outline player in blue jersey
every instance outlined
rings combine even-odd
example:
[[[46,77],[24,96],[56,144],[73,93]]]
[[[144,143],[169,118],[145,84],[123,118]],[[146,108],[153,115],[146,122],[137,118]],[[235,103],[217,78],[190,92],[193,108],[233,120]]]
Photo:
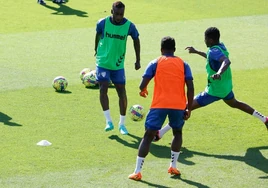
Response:
[[[207,63],[206,66],[208,83],[204,91],[198,94],[195,98],[192,105],[192,110],[194,110],[208,105],[219,100],[222,100],[230,107],[238,109],[259,119],[263,122],[268,130],[268,117],[263,115],[247,104],[236,99],[234,94],[232,90],[232,77],[231,70],[230,66],[231,62],[229,58],[229,53],[226,48],[224,44],[220,42],[220,31],[215,27],[209,27],[205,32],[205,42],[208,49],[207,53],[198,51],[192,47],[187,47],[186,49],[190,53],[197,54],[207,59]],[[157,141],[171,128],[168,124],[160,130],[156,136],[154,140]]]
[[[126,52],[126,45],[129,34],[133,40],[134,49],[135,51],[136,59],[134,67],[136,70],[140,69],[140,45],[139,34],[134,24],[124,17],[125,5],[121,1],[117,1],[113,3],[111,13],[112,15],[105,18],[99,20],[96,27],[95,47],[96,65],[96,76],[99,83],[100,89],[100,101],[106,121],[105,131],[109,131],[114,129],[113,121],[110,114],[109,105],[108,91],[109,81],[111,80],[115,87],[119,98],[120,117],[119,124],[119,130],[121,134],[129,134],[125,126],[125,120],[127,105],[127,98],[125,86],[126,83],[125,76],[124,64]]]

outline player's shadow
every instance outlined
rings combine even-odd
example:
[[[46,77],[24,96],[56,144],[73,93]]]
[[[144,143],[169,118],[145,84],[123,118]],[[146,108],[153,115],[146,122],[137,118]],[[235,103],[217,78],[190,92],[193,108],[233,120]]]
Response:
[[[227,160],[238,161],[245,163],[250,166],[259,170],[267,174],[268,174],[268,159],[262,155],[261,150],[268,150],[268,146],[261,146],[263,147],[258,147],[248,148],[246,152],[245,156],[225,155],[208,154],[206,153],[188,150],[189,149],[184,148],[184,153],[189,153],[189,156],[200,155],[198,156],[210,157],[214,157],[214,158]],[[263,179],[268,179],[268,175],[258,178]]]
[[[171,176],[172,179],[177,179],[186,183],[193,186],[200,188],[209,188],[209,186],[204,185],[200,183],[189,180],[182,178],[180,177],[182,176]],[[170,187],[164,186],[157,184],[151,183],[147,181],[142,180],[139,182],[146,184],[151,187],[164,188],[172,188]]]
[[[207,153],[190,150],[184,147],[181,148],[181,153],[179,158],[179,162],[188,165],[192,165],[196,164],[194,162],[189,160],[189,159],[194,157],[196,155],[206,157],[211,157],[219,159],[237,161],[244,163],[265,173],[266,174],[268,174],[268,159],[264,156],[262,155],[261,151],[264,150],[268,150],[268,146],[262,146],[260,147],[256,147],[248,148],[246,152],[245,156],[226,155],[208,154]],[[150,153],[155,156],[157,157],[164,158],[170,158],[170,147],[158,145],[152,142],[150,149]],[[135,135],[129,134],[127,134],[131,137],[135,139],[135,140],[130,143],[122,139],[116,135],[113,135],[108,138],[115,140],[120,143],[128,147],[135,148],[133,149],[138,149],[140,142],[142,138]],[[185,182],[186,183],[194,186],[206,188],[207,186],[201,184],[197,182],[194,182],[190,180],[183,179],[179,176],[175,176],[172,178],[175,178]],[[261,179],[268,179],[268,175],[263,176],[259,177]],[[148,185],[150,185],[149,182]]]
[[[54,11],[56,11],[51,14],[58,15],[75,15],[79,17],[88,17],[87,12],[75,9],[72,8],[64,4],[56,4],[54,5],[59,6],[57,7],[51,6],[47,4],[43,6],[47,8],[48,8]]]
[[[150,148],[150,153],[156,157],[161,158],[170,158],[170,152],[171,148],[167,146],[165,146],[152,142]],[[134,149],[138,149],[140,143],[142,139],[142,138],[135,135],[129,133],[128,136],[129,136],[135,139],[135,140],[131,142],[131,143],[124,140],[116,135],[113,135],[108,138],[114,140],[115,140],[123,145]],[[188,152],[184,152],[184,148],[182,148],[181,154],[179,159],[181,164],[182,163],[188,165],[194,165],[195,163],[191,161],[188,161],[187,158],[189,158],[193,155],[192,154]]]
[[[158,145],[153,142],[152,143],[150,147],[150,153],[155,156],[161,158],[170,158],[170,147]],[[131,148],[138,149],[140,142],[142,139],[142,138],[135,135],[133,135],[129,133],[128,136],[129,136],[135,139],[135,140],[130,143],[122,139],[116,135],[113,135],[108,138],[114,140],[126,146]],[[191,161],[186,160],[194,155],[185,148],[182,148],[179,160],[179,162],[188,165],[194,165],[195,163]],[[173,176],[170,178],[178,179],[190,185],[195,186],[199,188],[207,188],[209,187],[198,182],[196,182],[189,180],[181,178],[181,176]],[[167,186],[164,186],[152,183],[147,181],[141,180],[142,183],[146,184],[151,187],[155,187],[168,188]]]
[[[4,123],[4,125],[13,126],[21,126],[23,125],[13,122],[11,122],[12,118],[6,114],[5,114],[1,112],[0,113],[0,122]]]

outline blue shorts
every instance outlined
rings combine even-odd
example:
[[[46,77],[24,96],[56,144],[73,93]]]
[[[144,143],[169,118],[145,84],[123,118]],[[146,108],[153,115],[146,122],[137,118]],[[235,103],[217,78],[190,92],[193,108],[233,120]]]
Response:
[[[167,116],[168,116],[169,120],[169,125],[173,128],[181,129],[183,126],[185,121],[184,120],[184,116],[185,110],[166,109],[150,109],[150,110],[146,118],[145,124],[145,128],[147,129],[156,130],[160,130],[162,126],[165,121]]]
[[[99,67],[96,67],[96,80],[101,82],[102,81],[108,81],[109,83],[110,79],[114,84],[125,84],[126,80],[125,79],[125,71],[124,69],[116,70],[111,70]]]
[[[230,100],[234,98],[234,94],[232,90],[227,96],[223,98],[210,95],[206,92],[205,91],[200,93],[196,96],[195,95],[195,99],[200,106],[202,107],[210,104],[214,102],[222,99],[223,100]]]

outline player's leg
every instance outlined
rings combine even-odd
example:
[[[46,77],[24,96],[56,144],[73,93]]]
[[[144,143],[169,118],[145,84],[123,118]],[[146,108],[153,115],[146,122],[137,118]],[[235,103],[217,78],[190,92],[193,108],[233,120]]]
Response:
[[[247,104],[241,101],[236,100],[235,96],[234,95],[232,91],[231,93],[227,95],[228,96],[224,98],[224,102],[231,107],[234,108],[238,109],[244,112],[254,116],[255,117],[259,119],[265,124],[267,129],[268,129],[268,117],[267,117],[263,115]]]
[[[125,126],[125,122],[127,106],[127,97],[125,85],[125,73],[124,69],[119,69],[121,70],[112,71],[111,74],[111,81],[113,82],[117,92],[119,99],[120,118],[119,123],[119,129],[120,133],[125,135],[129,133],[128,132]]]
[[[161,110],[163,109],[150,109],[150,110],[146,118],[145,124],[145,128],[146,130],[143,138],[141,142],[140,143],[138,151],[138,155],[136,159],[136,167],[133,173],[128,176],[130,180],[131,179],[136,180],[141,180],[141,172],[144,162],[146,156],[148,155],[151,143],[157,131],[158,130],[159,130],[164,122],[167,115],[168,110],[167,109]]]
[[[170,126],[172,127],[173,135],[173,139],[171,145],[171,159],[170,166],[168,170],[168,174],[169,173],[172,175],[180,175],[180,171],[177,168],[177,160],[178,160],[182,144],[182,128],[184,124],[184,111],[182,110],[171,110],[169,114],[169,118]]]
[[[195,96],[195,97],[192,104],[192,111],[201,107],[207,106],[208,105],[218,100],[220,100],[220,98],[216,97],[210,95],[205,92],[202,92]],[[166,124],[162,129],[158,131],[154,139],[154,141],[157,141],[161,139],[165,133],[169,131],[172,128],[168,125],[170,124]]]
[[[99,98],[103,111],[106,120],[106,124],[105,131],[108,131],[113,130],[114,126],[112,122],[112,121],[109,108],[109,106],[108,89],[110,77],[110,71],[106,69],[98,67],[96,67],[96,80],[98,81],[99,85]]]

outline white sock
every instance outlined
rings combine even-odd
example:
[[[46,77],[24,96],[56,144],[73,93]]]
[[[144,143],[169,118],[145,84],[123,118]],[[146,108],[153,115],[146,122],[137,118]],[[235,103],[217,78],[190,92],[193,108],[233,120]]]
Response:
[[[126,116],[119,115],[121,116],[120,117],[119,125],[125,125],[125,120]]]
[[[111,115],[110,114],[110,110],[109,109],[105,111],[103,111],[103,112],[106,119],[106,124],[108,122],[112,122]]]
[[[174,168],[176,168],[177,161],[179,156],[180,152],[177,152],[171,151],[171,159],[170,166]]]
[[[136,163],[136,167],[134,173],[136,174],[140,172],[142,168],[145,158],[144,158],[137,156]]]
[[[162,138],[162,137],[165,133],[171,129],[172,128],[168,125],[170,124],[166,124],[163,128],[162,127],[160,131],[159,129],[159,137]]]
[[[255,109],[252,115],[253,115],[253,116],[258,118],[259,119],[264,123],[266,122],[266,117],[257,111]]]

